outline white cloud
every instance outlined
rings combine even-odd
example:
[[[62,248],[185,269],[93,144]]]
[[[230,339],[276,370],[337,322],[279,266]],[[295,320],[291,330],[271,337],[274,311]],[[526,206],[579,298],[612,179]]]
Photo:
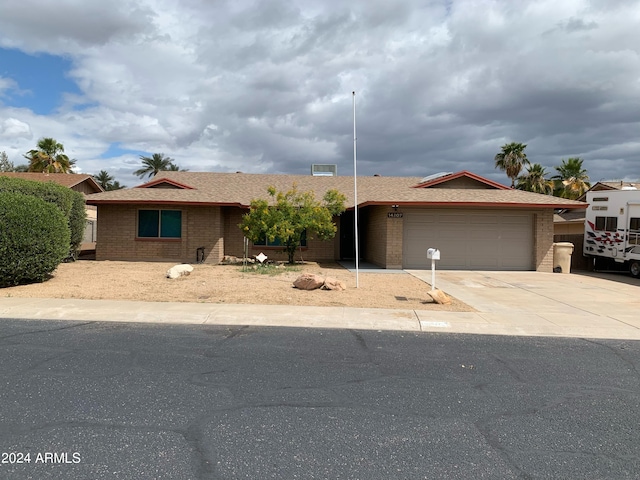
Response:
[[[0,138],[5,139],[13,139],[17,138],[30,139],[33,137],[31,130],[28,124],[21,121],[15,118],[8,118],[0,122]]]
[[[639,129],[640,77],[639,33],[640,2],[568,1],[445,0],[426,3],[415,0],[335,2],[238,1],[116,0],[104,4],[80,1],[10,0],[0,5],[0,45],[67,55],[73,62],[70,77],[78,84],[82,95],[68,95],[59,113],[43,117],[14,108],[11,116],[31,128],[33,138],[52,135],[74,150],[83,169],[115,169],[123,175],[137,169],[137,154],[100,158],[114,141],[133,151],[164,152],[190,170],[267,171],[307,173],[311,162],[326,162],[348,165],[352,157],[351,90],[357,91],[359,153],[365,173],[420,175],[465,168],[501,181],[507,179],[493,168],[493,157],[504,141],[527,142],[529,158],[550,167],[579,153],[593,177],[640,175],[640,147],[635,141]],[[0,92],[19,87],[0,80]],[[0,105],[0,118],[8,118],[8,110]]]

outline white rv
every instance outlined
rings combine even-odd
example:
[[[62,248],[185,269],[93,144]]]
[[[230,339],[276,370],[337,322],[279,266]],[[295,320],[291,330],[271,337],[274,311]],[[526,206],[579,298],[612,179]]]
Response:
[[[586,193],[586,202],[590,204],[586,213],[584,243],[583,252],[585,256],[595,258],[596,265],[607,265],[608,261],[625,265],[634,277],[640,277],[640,190],[634,189],[622,189],[590,192]]]

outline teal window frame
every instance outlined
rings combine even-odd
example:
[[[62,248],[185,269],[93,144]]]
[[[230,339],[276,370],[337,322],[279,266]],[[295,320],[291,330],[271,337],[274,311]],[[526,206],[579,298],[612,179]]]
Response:
[[[139,209],[138,212],[137,238],[151,239],[155,238],[160,239],[182,239],[182,210],[146,209]]]

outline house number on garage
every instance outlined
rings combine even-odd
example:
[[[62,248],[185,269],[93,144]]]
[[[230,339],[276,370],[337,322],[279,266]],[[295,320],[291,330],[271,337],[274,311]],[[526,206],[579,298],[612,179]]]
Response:
[[[389,217],[387,218],[403,218],[403,213],[401,212],[388,212],[387,216]]]

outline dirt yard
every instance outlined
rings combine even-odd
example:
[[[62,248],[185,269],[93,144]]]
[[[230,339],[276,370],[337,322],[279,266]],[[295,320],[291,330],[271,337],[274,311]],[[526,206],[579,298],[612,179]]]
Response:
[[[50,279],[43,283],[19,286],[0,289],[0,297],[107,299],[166,302],[188,302],[246,304],[266,304],[417,309],[431,309],[443,311],[472,311],[470,307],[454,298],[450,305],[436,305],[428,295],[429,285],[408,274],[365,273],[361,270],[359,276],[359,289],[355,284],[355,275],[337,264],[319,264],[311,262],[296,266],[294,272],[288,266],[277,269],[275,275],[261,274],[251,270],[244,272],[242,266],[230,265],[193,265],[194,270],[190,275],[174,279],[166,278],[166,272],[175,263],[99,261],[82,260],[72,263],[61,264]],[[348,288],[343,291],[314,290],[305,291],[294,288],[293,282],[303,271],[335,278],[345,283]]]

